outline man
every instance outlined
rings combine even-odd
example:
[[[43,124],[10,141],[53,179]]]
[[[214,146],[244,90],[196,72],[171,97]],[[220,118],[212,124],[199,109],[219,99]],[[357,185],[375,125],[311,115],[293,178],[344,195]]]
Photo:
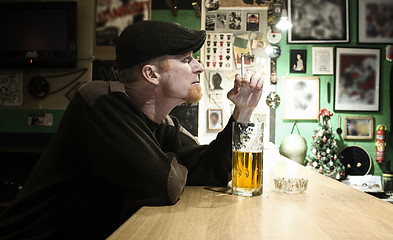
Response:
[[[205,31],[192,30],[175,24],[159,21],[144,21],[128,26],[117,39],[116,54],[120,82],[93,81],[83,86],[74,97],[64,114],[56,135],[37,164],[29,179],[11,207],[0,218],[0,239],[105,239],[143,205],[169,205],[177,202],[185,185],[208,185],[225,186],[230,179],[231,167],[231,122],[236,121],[247,121],[260,98],[262,87],[262,79],[254,75],[246,74],[245,87],[241,88],[241,79],[236,77],[235,86],[228,94],[228,98],[232,100],[236,106],[232,117],[227,126],[209,146],[202,146],[168,114],[176,106],[184,102],[197,102],[201,97],[198,75],[203,72],[202,66],[191,55],[203,45],[205,38]]]

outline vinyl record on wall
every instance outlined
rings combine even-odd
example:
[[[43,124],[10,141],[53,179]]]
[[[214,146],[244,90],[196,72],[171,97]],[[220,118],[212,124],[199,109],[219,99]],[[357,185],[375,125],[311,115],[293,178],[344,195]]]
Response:
[[[341,160],[341,161],[345,168],[345,173],[347,176],[350,175],[365,175],[369,173],[371,169],[372,163],[371,158],[369,154],[366,150],[361,147],[357,146],[349,146],[345,148],[339,153],[344,157]]]

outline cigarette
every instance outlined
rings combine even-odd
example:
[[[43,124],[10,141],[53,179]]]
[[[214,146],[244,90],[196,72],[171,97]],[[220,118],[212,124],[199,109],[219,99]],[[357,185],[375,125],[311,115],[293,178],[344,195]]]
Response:
[[[242,52],[241,57],[241,74],[242,82],[242,86],[243,88],[243,83],[245,74],[244,69],[244,55]]]

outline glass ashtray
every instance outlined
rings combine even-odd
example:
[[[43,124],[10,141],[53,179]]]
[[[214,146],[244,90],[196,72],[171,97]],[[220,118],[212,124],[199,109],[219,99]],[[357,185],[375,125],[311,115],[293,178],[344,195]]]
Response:
[[[307,190],[308,180],[309,179],[297,178],[275,178],[274,181],[275,189],[280,192],[291,193],[301,193]]]

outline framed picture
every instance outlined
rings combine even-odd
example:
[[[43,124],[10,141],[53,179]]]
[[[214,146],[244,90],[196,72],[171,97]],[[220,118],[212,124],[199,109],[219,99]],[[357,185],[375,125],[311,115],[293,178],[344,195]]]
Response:
[[[288,31],[288,43],[345,43],[349,42],[349,29],[348,0],[334,0],[312,1],[308,1],[288,0],[288,16],[293,26]]]
[[[290,50],[290,73],[306,73],[306,64],[307,50]]]
[[[374,131],[374,121],[373,117],[363,117],[359,116],[353,117],[346,116],[345,118],[344,116],[344,139],[373,139]]]
[[[219,130],[223,129],[223,109],[208,109],[208,129],[211,130]]]
[[[358,0],[358,43],[386,43],[388,44],[393,42],[393,1],[389,0]]]
[[[284,91],[283,96],[285,96],[283,103],[283,119],[300,120],[302,119],[307,120],[315,120],[318,118],[319,110],[319,77],[286,77],[283,82],[284,84]]]
[[[333,47],[312,47],[312,74],[325,75],[334,74],[333,59]]]
[[[335,84],[335,95],[334,109],[338,111],[379,111],[380,75],[380,49],[352,48],[336,48],[336,61]]]

